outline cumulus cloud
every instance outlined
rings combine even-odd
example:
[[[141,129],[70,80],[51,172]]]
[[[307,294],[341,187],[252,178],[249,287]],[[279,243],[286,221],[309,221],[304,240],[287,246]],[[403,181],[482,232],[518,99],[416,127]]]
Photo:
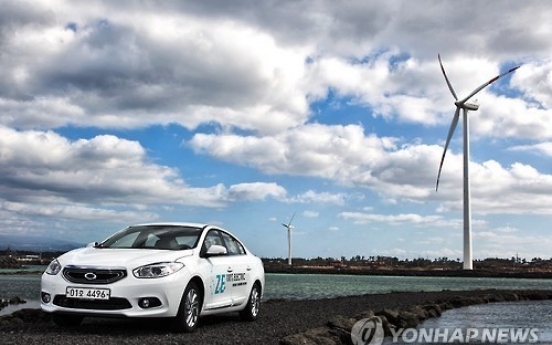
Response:
[[[547,156],[552,157],[552,143],[550,142],[543,142],[545,143],[540,143],[532,145],[523,145],[513,146],[509,148],[510,151],[514,151],[527,152],[539,155]]]
[[[479,111],[470,113],[472,141],[492,141],[504,146],[507,153],[525,151],[550,156],[549,142],[552,137],[550,38],[552,34],[551,7],[537,1],[476,2],[467,6],[432,0],[418,2],[358,1],[339,3],[330,0],[281,2],[275,0],[230,3],[215,0],[198,2],[127,3],[107,1],[69,3],[65,1],[3,1],[0,16],[0,177],[0,192],[5,221],[18,226],[35,217],[75,217],[132,218],[137,210],[156,209],[141,215],[151,220],[163,213],[158,209],[186,206],[221,208],[231,203],[274,200],[285,203],[347,206],[357,193],[366,197],[358,208],[368,212],[344,214],[347,221],[413,224],[433,219],[420,214],[421,220],[401,210],[396,218],[376,217],[380,204],[392,205],[438,203],[434,210],[440,214],[459,211],[461,204],[461,155],[453,144],[446,159],[439,193],[434,192],[435,176],[444,138],[431,132],[436,128],[445,132],[454,111],[454,102],[441,74],[436,57],[441,52],[449,78],[460,96],[502,71],[522,62],[522,68],[478,94]],[[477,214],[550,214],[551,176],[529,161],[507,161],[498,155],[494,160],[475,157],[472,163],[473,211]],[[128,132],[171,123],[186,132],[184,150],[262,173],[261,182],[239,179],[196,186],[177,167],[152,161],[145,143],[112,135],[98,135],[92,138],[70,139],[58,133],[75,128],[114,129]],[[355,192],[328,192],[317,186],[288,195],[284,179],[290,176],[308,177],[337,187],[356,188]],[[315,107],[330,100],[365,112],[351,121],[316,112]]]
[[[449,222],[445,220],[440,216],[422,216],[418,214],[401,214],[393,215],[373,214],[358,212],[343,212],[338,215],[344,219],[353,221],[356,224],[364,224],[376,222],[394,224],[410,224],[415,225],[432,223],[431,224],[441,223],[439,224],[442,226]]]
[[[130,205],[176,204],[193,206],[218,207],[232,200],[261,200],[268,196],[283,197],[286,193],[284,188],[274,183],[250,183],[238,184],[227,187],[221,184],[203,188],[189,186],[182,178],[176,169],[155,164],[149,161],[145,150],[138,142],[119,138],[111,135],[102,135],[89,139],[81,139],[71,141],[51,131],[18,131],[0,126],[0,188],[3,200],[12,201],[42,202],[46,201],[99,203],[103,204]]]
[[[274,133],[303,124],[311,118],[310,103],[325,97],[329,89],[375,110],[374,114],[427,125],[442,123],[444,84],[439,75],[435,55],[438,50],[450,57],[447,63],[458,89],[475,87],[474,81],[490,77],[506,59],[521,59],[519,45],[537,46],[551,27],[542,28],[537,32],[530,32],[518,43],[519,32],[525,32],[526,22],[512,20],[498,11],[491,11],[494,21],[489,21],[489,7],[484,3],[461,7],[429,1],[424,4],[359,3],[335,4],[330,1],[318,1],[316,6],[303,1],[287,5],[268,0],[240,12],[240,5],[230,8],[218,2],[207,2],[196,5],[171,3],[156,6],[126,6],[105,1],[89,4],[5,2],[4,17],[0,29],[3,38],[0,71],[5,77],[0,83],[0,123],[21,128],[56,128],[68,125],[120,128],[135,128],[155,124],[176,123],[190,129],[211,123],[263,133]],[[511,32],[506,36],[480,35],[481,30],[494,28],[505,20]],[[526,85],[546,72],[527,71],[515,83]],[[510,7],[517,8],[516,19],[534,16],[525,7],[512,1]],[[541,102],[546,102],[546,88],[537,86],[541,90],[523,89]],[[452,41],[469,49],[461,56],[449,52]],[[435,25],[458,25],[451,30],[435,30]],[[550,10],[543,6],[538,13],[542,16]],[[531,106],[522,103],[517,106],[533,111]],[[469,15],[470,23],[456,20]]]
[[[229,200],[234,201],[240,201],[263,200],[269,196],[275,198],[279,199],[284,198],[287,193],[285,189],[275,183],[262,183],[258,182],[256,183],[244,183],[233,185],[229,188],[227,194]]]

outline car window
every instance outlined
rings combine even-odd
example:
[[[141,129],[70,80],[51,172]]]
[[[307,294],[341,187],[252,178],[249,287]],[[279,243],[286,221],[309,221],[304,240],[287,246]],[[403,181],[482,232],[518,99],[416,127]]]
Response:
[[[155,246],[159,241],[159,237],[153,234],[148,234],[148,236],[145,242],[144,243],[143,247],[150,248],[154,248]]]
[[[189,236],[184,235],[182,236],[176,236],[175,239],[181,249],[188,249],[194,247],[197,240],[197,238],[195,235]]]
[[[198,228],[174,225],[146,225],[144,226],[135,226],[119,232],[109,238],[99,245],[100,248],[138,248],[153,249],[176,250],[181,250],[193,248],[197,246],[202,229]]]
[[[241,255],[245,254],[245,251],[242,245],[234,238],[230,235],[224,232],[221,232],[222,237],[226,245],[227,250],[229,255]]]
[[[111,244],[110,245],[111,248],[127,248],[132,247],[133,243],[135,242],[139,235],[139,232],[130,232],[124,234],[118,238],[113,240]]]
[[[206,236],[204,242],[204,246],[205,250],[207,250],[213,245],[219,245],[224,246],[220,233],[218,230],[210,230]]]

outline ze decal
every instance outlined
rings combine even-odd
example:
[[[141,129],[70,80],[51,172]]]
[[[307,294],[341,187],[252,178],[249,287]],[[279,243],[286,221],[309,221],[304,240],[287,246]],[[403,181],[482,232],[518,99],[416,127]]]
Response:
[[[224,293],[224,292],[226,288],[226,275],[224,274],[217,274],[216,277],[216,283],[215,290],[215,294],[219,294]]]

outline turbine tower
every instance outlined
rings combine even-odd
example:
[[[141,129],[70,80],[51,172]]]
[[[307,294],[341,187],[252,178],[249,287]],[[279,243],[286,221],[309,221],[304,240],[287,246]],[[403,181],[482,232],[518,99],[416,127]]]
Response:
[[[496,81],[501,77],[517,70],[521,66],[517,66],[491,79],[474,90],[465,98],[458,100],[456,93],[445,72],[440,55],[437,55],[441,69],[448,87],[455,100],[456,109],[448,134],[439,167],[436,184],[436,191],[438,190],[440,177],[443,164],[447,150],[459,120],[460,113],[461,109],[463,113],[463,182],[464,195],[463,193],[464,239],[463,248],[464,256],[463,269],[472,271],[473,267],[471,230],[471,210],[469,174],[469,138],[468,117],[467,115],[469,110],[476,111],[479,107],[477,104],[467,103],[468,100],[489,85]]]
[[[296,213],[294,213],[287,224],[283,223],[281,224],[287,229],[288,241],[288,265],[292,266],[292,229],[294,228],[291,224]]]

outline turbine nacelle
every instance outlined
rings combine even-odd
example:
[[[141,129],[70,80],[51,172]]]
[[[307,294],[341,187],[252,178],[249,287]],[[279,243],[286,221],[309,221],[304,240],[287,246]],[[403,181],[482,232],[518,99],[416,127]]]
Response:
[[[474,111],[478,110],[479,106],[478,104],[474,103],[463,103],[463,104],[459,102],[455,102],[455,105],[460,108],[468,110]]]

